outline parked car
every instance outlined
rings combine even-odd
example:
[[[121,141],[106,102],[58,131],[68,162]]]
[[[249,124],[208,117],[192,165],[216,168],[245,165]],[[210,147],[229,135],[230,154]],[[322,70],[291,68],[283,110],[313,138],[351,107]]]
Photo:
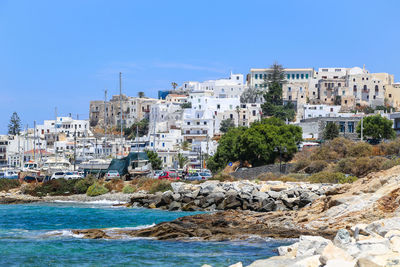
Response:
[[[105,178],[107,180],[109,180],[115,178],[120,178],[120,175],[118,171],[116,170],[110,170],[106,173]]]
[[[50,179],[53,180],[57,179],[61,179],[64,178],[65,174],[66,176],[66,172],[60,171],[56,172],[54,172],[51,177]]]
[[[163,172],[163,173],[159,175],[158,179],[162,180],[163,179],[174,180],[178,180],[180,179],[177,172],[171,171],[167,171]]]
[[[195,172],[191,173],[189,173],[189,174],[186,178],[186,180],[193,181],[199,181],[203,179],[201,175],[199,173]]]
[[[161,170],[156,170],[155,169],[154,174],[153,178],[155,179],[159,179],[157,178],[164,172]]]
[[[64,177],[64,179],[70,180],[71,179],[79,179],[84,177],[80,175],[78,171],[74,171],[72,172],[67,172]]]
[[[202,172],[198,174],[203,178],[201,179],[208,179],[212,178],[212,177],[211,173],[207,172]]]

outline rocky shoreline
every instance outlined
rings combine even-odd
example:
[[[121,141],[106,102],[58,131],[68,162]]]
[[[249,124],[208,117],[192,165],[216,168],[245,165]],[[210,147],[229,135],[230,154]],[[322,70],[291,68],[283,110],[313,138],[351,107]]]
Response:
[[[211,211],[220,210],[246,210],[262,212],[278,211],[297,210],[311,204],[316,199],[339,185],[323,184],[297,183],[291,182],[284,183],[279,181],[251,182],[247,180],[242,181],[230,182],[209,181],[199,184],[189,184],[181,182],[171,183],[172,190],[150,194],[146,192],[141,192],[133,194],[130,202],[131,206],[172,210],[196,211],[201,210]]]

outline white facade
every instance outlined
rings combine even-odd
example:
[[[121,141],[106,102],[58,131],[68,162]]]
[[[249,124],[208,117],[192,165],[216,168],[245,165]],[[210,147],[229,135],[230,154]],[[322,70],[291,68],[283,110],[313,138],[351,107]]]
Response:
[[[304,105],[303,110],[304,108],[304,113],[302,117],[302,119],[314,118],[321,117],[344,117],[348,116],[346,114],[352,115],[353,114],[345,113],[339,113],[342,106],[338,105],[326,105],[322,104],[320,105]]]
[[[67,137],[74,136],[76,131],[76,137],[85,136],[91,134],[89,127],[89,120],[76,120],[70,117],[57,117],[56,121],[54,120],[45,120],[43,125],[37,125],[36,129],[38,137],[39,135],[42,139],[47,134],[64,133]]]

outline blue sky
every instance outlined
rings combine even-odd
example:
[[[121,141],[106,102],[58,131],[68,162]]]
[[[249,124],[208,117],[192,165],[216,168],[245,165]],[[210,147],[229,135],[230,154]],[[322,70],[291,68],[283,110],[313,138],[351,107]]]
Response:
[[[399,22],[400,1],[249,1],[207,1],[163,1],[105,1],[97,0],[39,1],[0,0],[0,133],[6,133],[10,116],[15,110],[19,114],[24,125],[54,118],[54,107],[58,107],[58,115],[79,114],[80,118],[88,118],[89,100],[103,99],[104,89],[109,89],[109,95],[118,93],[118,71],[123,73],[123,92],[132,96],[143,90],[148,96],[156,97],[158,89],[169,89],[172,81],[202,80],[226,77],[230,71],[246,73],[253,67],[267,67],[275,60],[287,67],[348,67],[365,65],[372,72],[388,72],[394,74],[396,82],[400,79]]]

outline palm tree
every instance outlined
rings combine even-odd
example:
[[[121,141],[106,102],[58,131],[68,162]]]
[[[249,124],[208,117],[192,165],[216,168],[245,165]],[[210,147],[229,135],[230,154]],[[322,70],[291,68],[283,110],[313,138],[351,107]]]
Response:
[[[172,82],[171,84],[174,90],[175,90],[178,85],[176,82]]]
[[[138,93],[138,97],[141,98],[145,97],[145,93],[141,91],[139,92]]]
[[[185,165],[189,162],[187,156],[186,158],[183,154],[179,153],[178,153],[177,157],[178,163],[180,168],[183,169]]]
[[[181,145],[181,149],[185,151],[187,151],[191,150],[191,145],[188,141],[184,141]]]

